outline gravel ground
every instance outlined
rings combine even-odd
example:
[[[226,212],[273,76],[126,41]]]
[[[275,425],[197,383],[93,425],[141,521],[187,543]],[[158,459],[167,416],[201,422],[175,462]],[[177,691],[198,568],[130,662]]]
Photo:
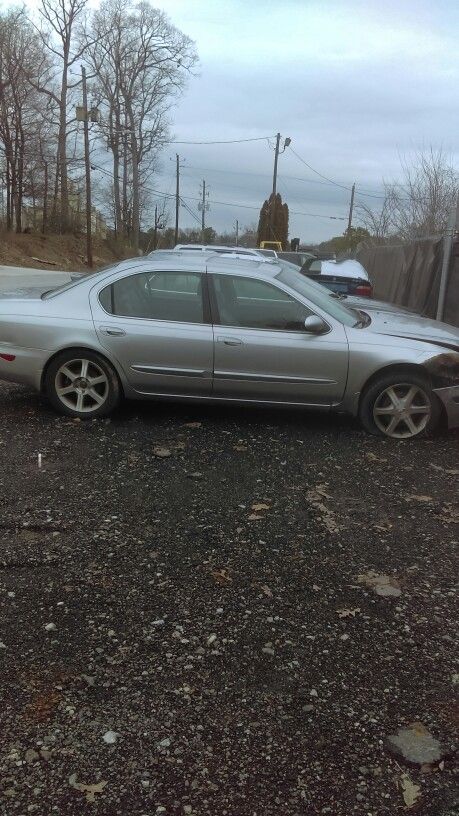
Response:
[[[0,706],[0,811],[6,814],[128,816],[192,814],[199,816],[393,815],[410,809],[417,814],[448,816],[459,813],[454,763],[458,724],[456,642],[459,437],[455,432],[407,444],[370,438],[351,420],[294,412],[127,404],[110,421],[78,422],[56,416],[29,391],[4,385],[0,387],[1,536],[0,575],[2,695]],[[442,745],[442,760],[416,767],[390,753],[385,738],[413,722],[421,722]],[[377,595],[374,573],[389,576],[389,597]]]

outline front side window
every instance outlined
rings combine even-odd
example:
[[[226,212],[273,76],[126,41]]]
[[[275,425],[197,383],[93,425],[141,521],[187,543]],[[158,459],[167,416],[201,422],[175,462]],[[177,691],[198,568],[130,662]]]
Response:
[[[200,273],[164,272],[146,272],[139,274],[131,275],[114,282],[101,291],[99,297],[100,302],[105,311],[118,316],[177,322],[203,323],[202,279]]]
[[[304,320],[312,313],[306,307],[281,290],[269,283],[257,279],[226,275],[214,275],[213,279],[217,305],[221,325],[251,328],[291,331],[304,331]]]

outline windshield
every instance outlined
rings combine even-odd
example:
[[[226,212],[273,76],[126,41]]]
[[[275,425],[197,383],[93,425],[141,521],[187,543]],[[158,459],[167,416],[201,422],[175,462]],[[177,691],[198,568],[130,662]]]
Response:
[[[284,262],[280,264],[282,267],[282,272],[276,276],[278,280],[291,288],[333,317],[345,325],[350,326],[355,326],[361,319],[357,312],[331,296],[329,291],[319,284],[311,280],[306,278],[298,272],[296,267],[288,262]]]
[[[41,300],[46,300],[68,290],[73,288],[89,278],[93,278],[102,273],[116,268],[119,265],[120,261],[114,262],[116,263],[109,264],[94,272],[84,274],[79,278],[62,285],[51,288],[53,289],[48,290],[41,295]]]

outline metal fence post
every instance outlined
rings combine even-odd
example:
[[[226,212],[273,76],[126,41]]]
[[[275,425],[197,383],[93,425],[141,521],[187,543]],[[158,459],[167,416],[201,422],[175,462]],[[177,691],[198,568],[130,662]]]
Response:
[[[455,233],[459,225],[459,196],[458,196],[455,208],[451,211],[443,241],[443,255],[439,291],[436,316],[437,321],[443,319],[449,272],[452,246]]]

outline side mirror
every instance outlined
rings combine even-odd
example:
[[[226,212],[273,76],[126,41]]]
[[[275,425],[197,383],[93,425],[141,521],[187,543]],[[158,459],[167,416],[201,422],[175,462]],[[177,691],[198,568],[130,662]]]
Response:
[[[328,330],[328,326],[319,316],[315,315],[310,315],[305,319],[304,324],[305,331],[312,334],[319,334],[323,333]]]

